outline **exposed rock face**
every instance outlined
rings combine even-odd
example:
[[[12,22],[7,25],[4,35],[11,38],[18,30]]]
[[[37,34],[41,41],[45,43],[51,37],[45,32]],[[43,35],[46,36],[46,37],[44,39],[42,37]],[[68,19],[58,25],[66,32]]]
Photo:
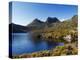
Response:
[[[65,35],[67,36],[63,37],[65,41],[66,40],[67,42],[71,42],[71,38],[72,40],[71,35]]]
[[[44,28],[45,24],[44,22],[39,20],[40,19],[35,18],[37,19],[35,19],[29,24],[26,26],[31,30],[35,30]]]
[[[57,17],[51,18],[53,17],[48,17],[46,23],[51,23],[60,22],[59,19],[55,18]]]
[[[37,19],[35,19],[27,26],[33,26],[43,24],[45,22],[43,22],[36,18]]]

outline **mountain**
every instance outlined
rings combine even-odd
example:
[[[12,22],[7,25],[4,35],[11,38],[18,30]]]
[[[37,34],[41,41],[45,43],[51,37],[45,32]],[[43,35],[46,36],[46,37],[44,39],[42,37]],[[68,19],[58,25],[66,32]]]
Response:
[[[39,20],[40,19],[35,18],[37,19],[34,19],[31,23],[27,25],[28,28],[32,30],[39,29],[40,29],[44,28],[45,24],[44,22]]]
[[[17,24],[11,23],[9,25],[10,32],[17,33],[22,33],[34,30],[44,29],[46,27],[54,26],[50,24],[54,23],[59,22],[60,22],[55,16],[54,18],[48,17],[46,21],[44,22],[38,19],[37,18],[32,21],[31,23],[26,26],[22,26]],[[12,29],[12,30],[11,31],[11,29]]]
[[[60,20],[58,18],[54,17],[48,17],[46,21],[45,22],[45,28],[47,28],[52,27],[56,25],[56,23],[60,23]]]
[[[54,24],[51,23],[56,23],[60,22],[59,19],[55,18],[57,17],[51,18],[53,17],[48,17],[46,21],[45,22],[41,21],[38,19],[37,18],[35,19],[28,25],[26,26],[32,30],[38,29],[42,29],[46,27],[50,27],[54,25]]]
[[[26,26],[24,26],[18,25],[13,23],[9,24],[10,32],[17,33],[22,33],[34,30],[44,30],[42,29],[49,30],[57,30],[55,29],[63,30],[61,29],[65,30],[63,29],[69,30],[74,28],[75,29],[77,27],[78,23],[78,16],[76,15],[74,15],[71,19],[63,21],[64,22],[60,22],[60,20],[58,18],[54,17],[48,17],[45,22],[42,21],[38,19],[37,18],[32,21],[31,23]],[[12,29],[12,30],[11,31],[11,29]]]
[[[58,18],[55,17],[51,18],[53,17],[48,17],[46,21],[46,23],[50,24],[53,23],[60,22]]]
[[[37,19],[35,19],[27,26],[34,26],[39,25],[45,23],[43,22],[36,18]]]
[[[73,40],[77,40],[78,33],[77,32],[79,32],[77,31],[78,25],[77,23],[78,23],[78,16],[76,15],[72,17],[69,20],[65,20],[65,21],[57,23],[56,21],[54,22],[53,21],[51,22],[51,21],[48,21],[49,24],[51,23],[51,26],[49,27],[44,28],[44,30],[42,29],[42,30],[39,30],[35,32],[32,34],[34,38],[40,35],[43,37],[43,39],[50,40],[50,39],[53,39],[54,40],[57,41],[58,39],[62,41],[64,40],[63,37],[68,35],[72,35],[72,38]],[[52,23],[53,22],[53,23]],[[49,25],[48,25],[49,26]]]
[[[10,24],[9,25],[9,32],[18,33],[24,33],[28,31],[27,27],[19,25],[12,23]]]
[[[73,23],[78,24],[78,15],[74,15],[72,18]]]
[[[77,20],[78,20],[78,15],[74,15],[72,18],[72,19]]]

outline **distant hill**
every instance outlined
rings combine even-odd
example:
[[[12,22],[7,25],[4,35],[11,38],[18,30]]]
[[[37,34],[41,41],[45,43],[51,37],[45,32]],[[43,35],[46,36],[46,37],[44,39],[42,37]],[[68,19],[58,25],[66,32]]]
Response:
[[[24,26],[19,25],[12,23],[10,24],[9,25],[9,32],[18,33],[23,33],[28,31],[28,29]]]

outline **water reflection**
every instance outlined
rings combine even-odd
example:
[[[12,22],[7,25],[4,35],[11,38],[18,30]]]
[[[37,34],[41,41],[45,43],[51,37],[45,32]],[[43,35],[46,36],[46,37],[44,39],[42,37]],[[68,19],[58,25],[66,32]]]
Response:
[[[39,39],[41,40],[34,40],[31,38],[29,33],[13,33],[12,36],[13,36],[12,41],[12,52],[13,56],[15,54],[19,55],[18,54],[30,53],[42,50],[47,50],[53,48],[58,45],[63,45],[63,43],[58,43],[50,42],[43,40]]]

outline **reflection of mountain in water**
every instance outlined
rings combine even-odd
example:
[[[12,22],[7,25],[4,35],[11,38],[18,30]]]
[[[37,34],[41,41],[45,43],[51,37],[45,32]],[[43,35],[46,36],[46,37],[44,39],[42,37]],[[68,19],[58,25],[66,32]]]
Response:
[[[31,37],[28,37],[28,33],[14,33],[11,35],[15,37],[13,37],[12,48],[13,46],[12,52],[14,56],[15,54],[18,55],[19,54],[30,53],[43,50],[48,50],[57,46],[60,46],[60,43],[56,43],[52,42],[54,43],[42,40],[36,40],[36,41],[29,38]],[[19,37],[16,37],[17,36]]]

